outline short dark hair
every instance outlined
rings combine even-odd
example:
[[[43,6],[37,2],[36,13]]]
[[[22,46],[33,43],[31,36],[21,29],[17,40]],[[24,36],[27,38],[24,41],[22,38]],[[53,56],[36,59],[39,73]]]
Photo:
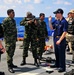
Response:
[[[39,17],[44,16],[46,15],[44,13],[40,13]]]
[[[14,10],[12,9],[8,9],[7,12],[8,16],[11,12],[14,12]]]

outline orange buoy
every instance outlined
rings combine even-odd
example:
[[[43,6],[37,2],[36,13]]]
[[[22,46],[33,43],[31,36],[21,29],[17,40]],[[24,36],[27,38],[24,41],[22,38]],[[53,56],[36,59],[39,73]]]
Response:
[[[52,49],[53,49],[53,46],[51,45],[48,46]]]
[[[45,46],[45,50],[53,49],[53,46],[51,45],[47,46]]]

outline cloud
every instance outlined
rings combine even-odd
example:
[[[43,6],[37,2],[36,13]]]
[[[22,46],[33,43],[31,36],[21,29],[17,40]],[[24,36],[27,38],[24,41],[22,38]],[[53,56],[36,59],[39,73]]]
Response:
[[[0,10],[4,10],[8,9],[8,7],[3,5],[0,5]]]
[[[15,3],[21,4],[23,2],[20,0],[15,0]]]
[[[29,5],[25,8],[29,10],[33,10],[34,8],[34,6],[33,5]]]
[[[4,3],[9,4],[13,3],[13,0],[4,0]]]
[[[30,0],[24,0],[25,3],[32,1]]]
[[[13,6],[10,7],[13,8],[13,9],[17,7],[13,5]]]
[[[50,9],[52,8],[49,6],[48,5],[45,9],[49,10]]]
[[[39,0],[34,0],[34,3],[41,3],[43,1]]]
[[[56,0],[58,1],[54,2],[54,4],[62,4],[64,2],[60,0]]]
[[[58,1],[54,2],[54,4],[58,4],[58,5],[62,4],[67,5],[71,5],[71,3],[67,1],[61,0],[56,0]]]
[[[4,5],[0,5],[0,11],[2,11],[0,14],[1,15],[3,15],[4,12],[6,14],[8,7]]]
[[[2,11],[0,14],[1,17],[3,17],[7,16],[7,10],[11,8],[14,9],[17,7],[15,6],[14,5],[9,7],[10,6],[4,5],[0,5],[0,11]]]
[[[63,3],[66,5],[71,5],[71,3],[66,1],[66,2]]]
[[[64,10],[66,10],[66,8],[64,7],[60,7]]]
[[[1,12],[0,13],[1,18],[2,17],[7,16],[7,11],[8,7],[4,5],[0,5],[0,11],[3,11]]]
[[[22,0],[14,0],[16,1],[12,0],[4,0],[4,3],[7,4],[12,4],[16,3],[21,4],[22,2]]]
[[[11,8],[13,9],[17,7],[15,6],[14,5],[9,7],[4,5],[0,5],[0,11],[5,11],[6,9],[6,11]]]

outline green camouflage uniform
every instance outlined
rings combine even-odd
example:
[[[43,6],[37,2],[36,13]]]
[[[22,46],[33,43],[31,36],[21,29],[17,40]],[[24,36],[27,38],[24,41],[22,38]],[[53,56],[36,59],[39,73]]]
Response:
[[[32,31],[31,40],[32,38],[31,43],[32,53],[34,58],[38,59],[38,50],[37,52],[38,44],[38,40],[36,39],[39,39],[38,35],[38,31],[39,25],[37,25],[33,24],[32,27]]]
[[[10,18],[11,17],[8,17],[4,19],[3,24],[4,32],[5,46],[7,54],[7,62],[8,66],[11,66],[13,63],[13,57],[15,50],[17,37],[17,33],[16,24],[15,20]]]
[[[31,42],[31,46],[34,59],[35,58],[37,58],[36,53],[36,46],[35,48],[36,44],[35,46],[36,42],[36,39],[35,41],[36,37],[36,33],[37,29],[36,31],[35,28],[34,23],[28,24],[27,21],[30,21],[28,20],[30,19],[25,17],[20,23],[21,25],[25,26],[25,34],[23,43],[24,47],[23,52],[23,56],[24,58],[28,56],[29,43],[30,44]]]
[[[70,48],[70,50],[73,54],[73,58],[72,59],[74,62],[74,18],[69,18],[68,23],[68,35],[67,33],[66,38],[67,42],[71,44],[69,48]]]
[[[40,46],[39,50],[39,54],[41,58],[43,53],[44,52],[45,42],[45,38],[49,37],[48,36],[47,27],[46,29],[46,24],[43,20],[42,23],[40,19],[39,21],[39,25],[38,32],[38,37],[40,41],[39,42],[39,48]]]

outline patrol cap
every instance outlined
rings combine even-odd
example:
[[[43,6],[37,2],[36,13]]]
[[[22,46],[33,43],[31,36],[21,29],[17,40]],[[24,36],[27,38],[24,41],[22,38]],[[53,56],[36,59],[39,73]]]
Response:
[[[32,13],[31,12],[27,12],[26,16],[32,15]]]
[[[74,13],[74,9],[73,9],[69,11],[71,12],[69,13]]]
[[[59,13],[63,14],[65,12],[61,9],[58,9],[54,12],[52,13],[56,14]]]

